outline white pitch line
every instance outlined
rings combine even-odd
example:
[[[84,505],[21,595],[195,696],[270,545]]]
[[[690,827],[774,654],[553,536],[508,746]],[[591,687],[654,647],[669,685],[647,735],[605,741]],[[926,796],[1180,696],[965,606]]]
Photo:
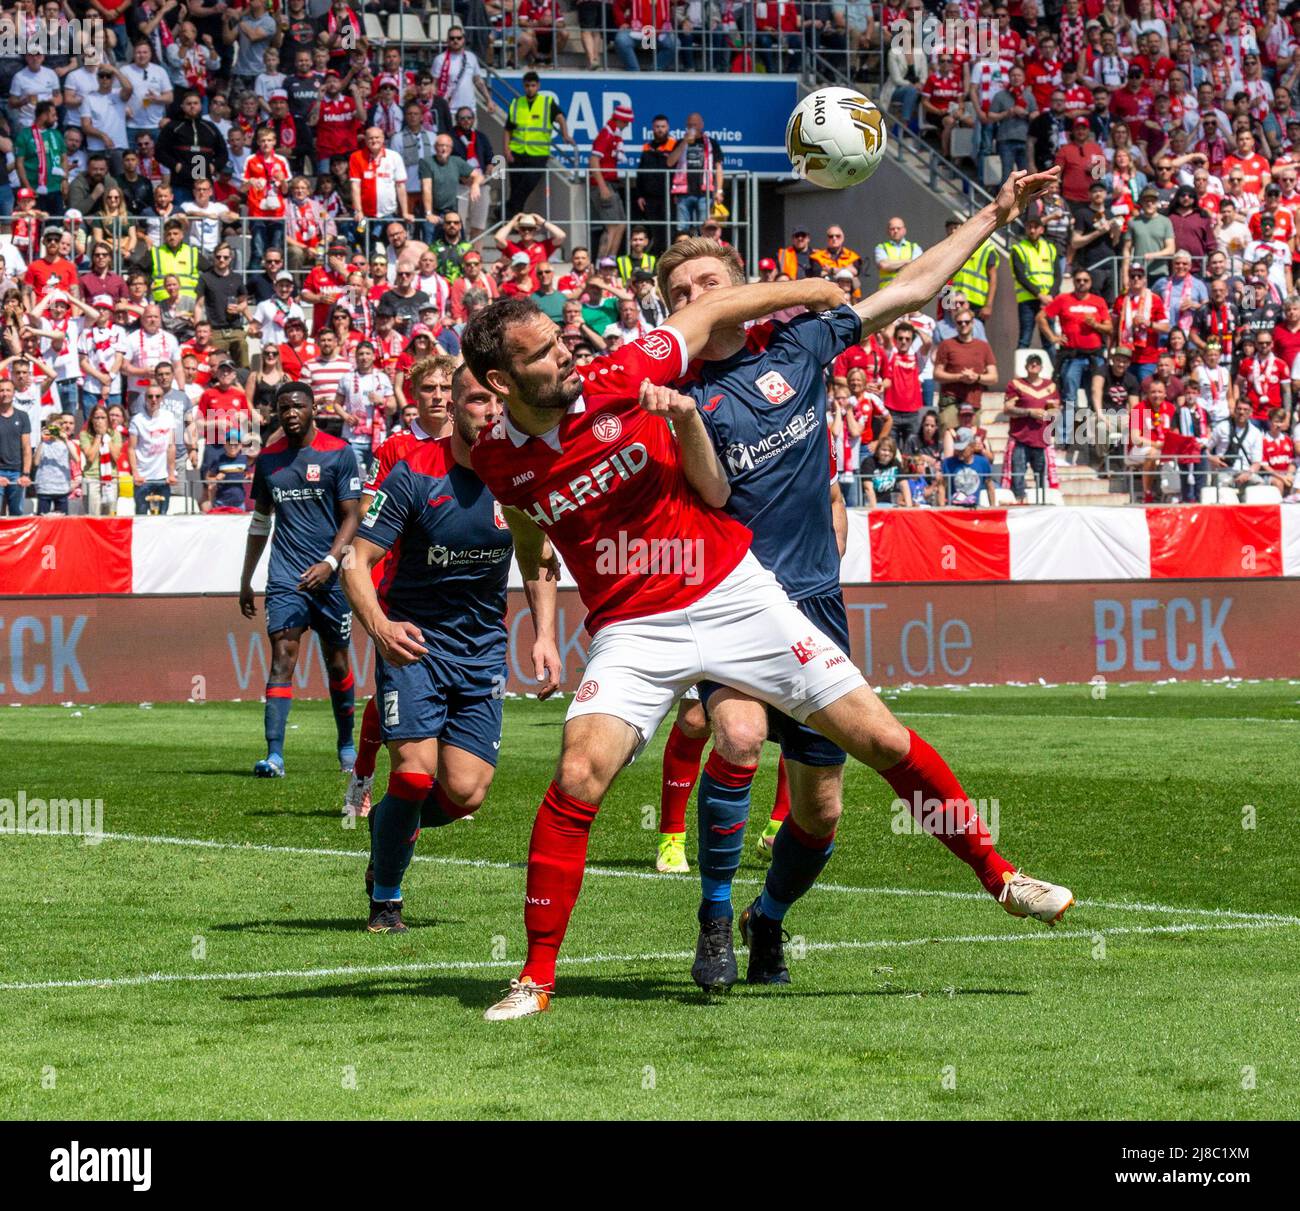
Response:
[[[188,983],[251,982],[288,979],[312,979],[448,971],[468,971],[518,968],[518,960],[440,961],[422,963],[218,973],[151,973],[121,977],[91,977],[78,979],[0,984],[0,992],[143,986],[153,984]],[[1091,930],[1061,930],[1018,933],[920,937],[905,939],[854,940],[804,943],[805,952],[885,950],[932,945],[1012,944],[1025,942],[1074,940],[1125,935],[1151,935],[1260,930],[1284,927],[1291,922],[1245,921],[1214,924],[1189,923],[1147,926],[1122,926]],[[694,957],[693,950],[631,954],[599,954],[558,958],[561,967],[687,960]]]
[[[366,851],[272,845],[192,838],[114,833],[103,833],[103,839],[125,842],[294,855],[358,859],[369,856]],[[1189,915],[1231,920],[1254,921],[1300,926],[1300,916],[1252,912],[1219,908],[1202,908],[1139,902],[1079,900],[1075,906],[1106,910]],[[867,887],[818,882],[813,889],[833,893],[986,902],[990,897],[980,893],[909,888]],[[448,866],[507,871],[523,871],[526,864],[490,860],[415,854],[412,861]],[[655,881],[696,883],[694,875],[671,875],[588,866],[583,873],[588,876]],[[764,879],[738,878],[733,883],[738,886],[763,886]]]

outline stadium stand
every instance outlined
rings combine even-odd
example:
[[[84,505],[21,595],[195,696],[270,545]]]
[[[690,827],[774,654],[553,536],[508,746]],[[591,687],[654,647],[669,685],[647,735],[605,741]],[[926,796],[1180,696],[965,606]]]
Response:
[[[443,0],[423,5],[315,0],[247,0],[222,12],[157,0],[111,6],[20,2],[0,13],[0,32],[21,52],[0,59],[0,147],[12,168],[0,190],[3,327],[0,391],[0,510],[114,514],[242,511],[278,381],[306,376],[317,392],[323,428],[350,441],[361,462],[407,413],[403,377],[421,352],[459,353],[459,335],[474,311],[499,294],[535,293],[583,359],[647,330],[665,315],[651,275],[657,254],[684,231],[734,243],[753,277],[828,275],[853,298],[877,288],[980,203],[1011,168],[1062,165],[1060,192],[971,258],[932,312],[874,338],[831,370],[840,475],[849,503],[871,508],[1289,501],[1295,496],[1294,387],[1300,380],[1300,301],[1295,285],[1299,113],[1293,109],[1300,7],[1254,0],[839,3],[633,0]],[[851,85],[875,97],[891,118],[892,154],[867,189],[830,197],[789,182],[787,162],[736,151],[725,117],[755,87]],[[374,347],[375,392],[346,389],[361,341]],[[571,82],[606,77],[598,108]],[[710,87],[681,95],[668,86],[703,71]],[[641,98],[685,97],[656,116]]]

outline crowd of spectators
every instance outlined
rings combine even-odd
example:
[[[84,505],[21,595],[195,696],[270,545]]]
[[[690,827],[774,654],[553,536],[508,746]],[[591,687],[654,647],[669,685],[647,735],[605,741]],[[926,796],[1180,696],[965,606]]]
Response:
[[[1119,428],[1118,452],[1146,501],[1171,497],[1194,502],[1209,485],[1235,499],[1260,484],[1293,498],[1297,458],[1292,433],[1300,384],[1300,294],[1296,293],[1300,199],[1300,112],[1293,103],[1300,80],[1300,5],[1268,0],[1069,0],[1043,3],[951,3],[929,9],[911,0],[910,12],[938,38],[933,55],[891,51],[887,103],[946,152],[981,166],[996,154],[993,172],[1061,166],[1060,189],[1032,211],[1009,249],[1022,350],[1040,342],[1060,392],[1060,413],[1053,444],[1071,461],[1088,448],[1104,453]]]
[[[500,295],[530,294],[557,321],[578,357],[591,358],[647,331],[666,314],[654,284],[655,253],[679,231],[722,235],[712,209],[721,199],[724,160],[698,115],[685,115],[674,139],[665,114],[653,119],[649,158],[634,180],[622,166],[621,142],[632,114],[618,109],[596,141],[587,169],[594,203],[601,203],[591,251],[528,207],[556,137],[573,143],[560,112],[541,99],[535,73],[506,112],[498,112],[466,29],[455,25],[423,66],[394,45],[370,46],[356,11],[341,0],[225,3],[163,0],[115,6],[24,3],[0,20],[27,53],[0,64],[0,147],[8,168],[0,192],[0,512],[165,513],[179,490],[205,511],[243,509],[256,453],[270,437],[273,389],[285,376],[312,383],[323,429],[348,439],[363,466],[383,435],[412,422],[417,381],[430,357],[459,358],[459,334],[476,311]],[[506,136],[499,156],[477,119],[484,108],[502,118]],[[104,18],[97,39],[69,41],[76,20],[88,14]],[[496,186],[507,219],[488,213],[487,196],[501,165],[510,181]]]

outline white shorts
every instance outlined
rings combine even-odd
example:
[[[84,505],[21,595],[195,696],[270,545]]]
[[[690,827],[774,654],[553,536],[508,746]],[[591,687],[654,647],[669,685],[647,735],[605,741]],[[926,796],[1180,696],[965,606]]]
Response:
[[[800,722],[866,682],[849,656],[800,612],[773,576],[748,552],[737,567],[717,586],[688,608],[607,625],[594,637],[583,678],[565,718],[602,713],[622,719],[639,733],[639,749],[650,739],[676,700],[702,678],[722,683],[766,703]]]

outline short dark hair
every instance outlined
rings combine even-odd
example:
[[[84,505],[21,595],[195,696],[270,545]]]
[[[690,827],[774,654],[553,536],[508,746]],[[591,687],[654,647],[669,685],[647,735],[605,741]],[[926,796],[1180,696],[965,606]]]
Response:
[[[509,370],[505,349],[507,329],[512,325],[530,322],[543,313],[531,300],[517,297],[498,299],[478,313],[469,323],[462,336],[462,351],[465,361],[477,379],[486,385],[488,372],[493,369]]]
[[[109,159],[108,155],[103,151],[96,150],[89,153],[87,157],[87,163],[102,159],[107,165]]]
[[[528,70],[522,77],[522,83],[526,84],[532,82],[540,83],[540,76],[538,72],[534,70]]]
[[[658,113],[652,119],[652,125],[656,122],[662,121],[670,124],[670,121],[666,114]]]
[[[314,405],[315,398],[311,388],[307,383],[295,380],[289,380],[280,384],[276,391],[275,400],[277,407],[281,400],[292,394],[299,393],[305,394]]]

